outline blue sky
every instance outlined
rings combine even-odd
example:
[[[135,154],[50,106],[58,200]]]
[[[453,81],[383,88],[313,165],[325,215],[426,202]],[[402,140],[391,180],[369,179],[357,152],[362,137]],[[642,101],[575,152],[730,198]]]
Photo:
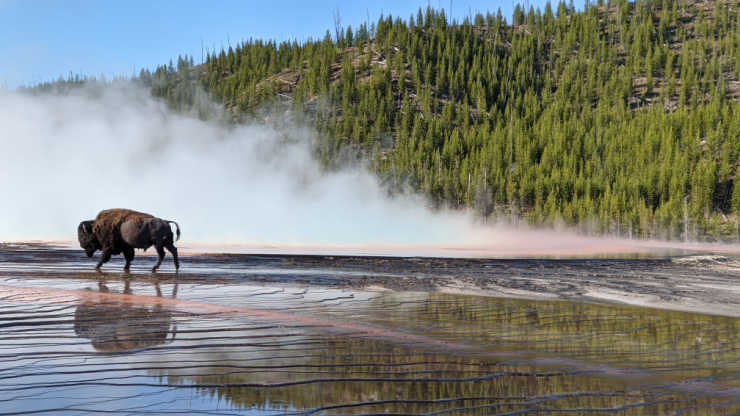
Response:
[[[130,75],[142,68],[152,68],[182,54],[192,55],[196,61],[200,60],[202,42],[207,49],[216,49],[250,38],[274,39],[279,41],[322,37],[327,29],[334,31],[333,15],[338,9],[342,25],[355,27],[366,20],[377,21],[381,13],[407,18],[420,7],[430,6],[452,10],[452,16],[459,19],[471,13],[490,11],[495,12],[499,7],[509,22],[516,1],[446,0],[405,1],[380,0],[374,2],[273,0],[254,1],[248,0],[176,0],[123,1],[101,0],[0,0],[0,86],[6,85],[11,88],[55,79],[70,72],[91,75]],[[544,8],[545,0],[522,0],[521,4]]]

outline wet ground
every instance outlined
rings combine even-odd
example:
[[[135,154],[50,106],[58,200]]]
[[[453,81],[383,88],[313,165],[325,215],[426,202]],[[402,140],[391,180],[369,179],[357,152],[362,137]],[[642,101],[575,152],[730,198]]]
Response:
[[[719,255],[640,259],[498,260],[266,255],[183,255],[183,269],[175,276],[170,260],[156,276],[147,272],[154,258],[137,255],[131,274],[122,274],[120,258],[108,263],[102,275],[92,271],[95,262],[77,250],[22,245],[0,247],[0,414],[224,414],[584,414],[677,415],[740,414],[740,261]]]

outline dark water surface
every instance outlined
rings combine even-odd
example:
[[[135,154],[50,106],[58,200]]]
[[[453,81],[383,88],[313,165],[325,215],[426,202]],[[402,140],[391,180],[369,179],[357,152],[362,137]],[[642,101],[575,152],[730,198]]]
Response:
[[[363,260],[278,256],[194,256],[183,259],[186,267],[179,276],[166,272],[153,276],[145,272],[149,259],[137,259],[135,273],[124,275],[116,262],[102,276],[89,271],[94,265],[77,253],[62,250],[0,248],[0,414],[128,414],[132,415],[221,414],[567,414],[692,415],[740,413],[740,318],[618,305],[560,300],[524,300],[433,292],[442,272],[419,272],[418,260]],[[600,264],[574,260],[569,263],[545,263],[554,277],[590,268],[598,275]],[[655,275],[672,271],[675,263],[615,262],[625,270],[640,270]],[[439,261],[438,268],[473,270],[483,265]],[[514,274],[537,269],[542,263],[508,263]],[[407,286],[391,291],[374,288],[377,282],[407,282]]]

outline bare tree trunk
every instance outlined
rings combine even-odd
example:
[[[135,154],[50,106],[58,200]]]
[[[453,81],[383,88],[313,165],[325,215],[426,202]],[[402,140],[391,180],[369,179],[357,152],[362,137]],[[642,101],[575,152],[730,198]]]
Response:
[[[333,16],[333,20],[335,31],[336,41],[339,42],[339,39],[342,33],[341,20],[339,9],[338,7],[337,7],[334,12]]]
[[[688,212],[687,203],[688,197],[685,197],[684,200],[684,241],[687,242],[689,241],[689,225]]]

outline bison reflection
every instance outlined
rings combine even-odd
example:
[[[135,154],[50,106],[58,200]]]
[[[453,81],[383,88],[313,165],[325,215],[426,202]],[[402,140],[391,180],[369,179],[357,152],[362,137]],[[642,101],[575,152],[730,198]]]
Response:
[[[156,304],[148,306],[135,305],[126,300],[105,303],[85,302],[76,307],[74,329],[77,336],[90,339],[92,345],[95,350],[105,352],[120,352],[140,349],[173,342],[177,331],[171,312]],[[99,291],[106,293],[110,291],[104,284],[100,284]],[[132,294],[127,281],[123,293]],[[160,288],[156,284],[157,296],[162,297]],[[172,295],[173,299],[177,291],[177,285],[174,285]]]

